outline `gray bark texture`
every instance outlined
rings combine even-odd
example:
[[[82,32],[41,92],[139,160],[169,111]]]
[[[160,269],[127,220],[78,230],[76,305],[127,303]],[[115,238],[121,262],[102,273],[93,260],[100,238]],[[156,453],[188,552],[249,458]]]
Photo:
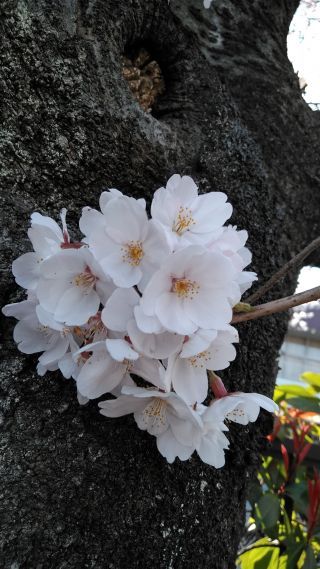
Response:
[[[203,191],[218,190],[226,192],[234,208],[232,223],[249,231],[249,246],[253,252],[253,267],[262,282],[319,234],[319,114],[310,110],[301,98],[297,79],[286,55],[286,35],[298,0],[214,0],[210,11],[205,11],[200,0],[112,0],[0,0],[1,171],[1,305],[23,299],[11,276],[11,261],[31,247],[25,235],[33,210],[56,218],[62,206],[69,208],[68,218],[76,238],[76,222],[83,205],[97,206],[101,190],[115,186],[131,196],[145,196],[150,203],[153,192],[175,172],[192,174]],[[74,383],[52,373],[40,379],[35,372],[35,358],[18,353],[12,339],[13,322],[2,317],[1,392],[1,535],[0,566],[4,569],[131,568],[152,569],[234,569],[236,552],[243,528],[246,489],[271,426],[270,417],[262,413],[258,422],[247,428],[230,427],[231,446],[224,469],[216,470],[202,463],[196,455],[186,462],[167,464],[157,451],[154,437],[138,430],[131,416],[111,421],[98,414],[96,402],[79,408]],[[258,391],[271,396],[278,366],[277,359],[288,321],[285,314],[238,326],[241,338],[236,361],[223,376],[230,390]],[[167,88],[150,115],[138,105],[121,73],[121,57],[126,49],[138,45],[146,46],[160,64]],[[296,274],[282,281],[266,300],[294,292]]]

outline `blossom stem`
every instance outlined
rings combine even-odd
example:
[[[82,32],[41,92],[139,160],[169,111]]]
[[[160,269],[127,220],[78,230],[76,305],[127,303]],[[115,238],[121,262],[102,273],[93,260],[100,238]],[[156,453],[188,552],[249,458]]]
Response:
[[[313,252],[320,247],[320,236],[314,240],[295,256],[272,276],[268,281],[255,292],[249,296],[246,300],[246,302],[251,304],[257,300],[261,297],[267,292],[279,281],[292,269],[300,265],[303,261],[306,258]]]
[[[251,312],[242,313],[234,315],[231,323],[234,324],[250,320],[258,319],[258,318],[271,315],[275,313],[286,311],[296,306],[320,299],[320,286],[319,286],[300,293],[255,306]]]
[[[209,370],[208,372],[209,376],[210,384],[211,389],[214,394],[215,398],[220,398],[224,397],[228,395],[228,392],[225,387],[223,383],[221,378],[214,373],[213,371]]]

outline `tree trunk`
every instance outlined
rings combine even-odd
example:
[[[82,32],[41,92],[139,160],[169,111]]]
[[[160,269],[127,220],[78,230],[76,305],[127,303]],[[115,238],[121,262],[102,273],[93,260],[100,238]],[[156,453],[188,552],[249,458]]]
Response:
[[[262,282],[319,233],[318,197],[319,181],[319,114],[311,111],[301,99],[296,78],[286,55],[286,33],[298,1],[215,0],[211,11],[203,11],[201,0],[148,0],[55,0],[2,0],[0,10],[2,48],[0,73],[2,122],[0,143],[1,163],[1,205],[3,254],[1,260],[1,305],[23,299],[11,276],[11,261],[29,248],[25,233],[33,210],[55,217],[63,206],[69,209],[68,218],[74,230],[82,206],[97,206],[100,193],[105,187],[116,187],[135,197],[143,195],[150,201],[153,192],[175,172],[192,174],[202,191],[219,190],[227,193],[234,208],[232,223],[249,231],[249,245],[253,252],[253,266]],[[230,427],[231,446],[224,469],[216,470],[196,458],[168,465],[156,449],[155,438],[137,429],[132,417],[108,420],[98,414],[96,401],[83,408],[77,404],[75,384],[52,373],[41,379],[35,372],[35,359],[18,353],[11,339],[12,322],[2,320],[3,342],[1,364],[2,414],[2,522],[0,565],[5,569],[54,569],[78,568],[232,569],[243,526],[246,485],[258,463],[258,454],[271,421],[265,414],[250,428]],[[259,391],[271,396],[277,369],[277,357],[286,329],[287,317],[283,314],[238,326],[241,337],[237,359],[223,376],[230,390]],[[138,105],[121,73],[122,55],[137,46],[145,46],[159,64],[165,79],[165,91],[149,114]],[[296,274],[286,278],[273,294],[289,295],[295,288]]]

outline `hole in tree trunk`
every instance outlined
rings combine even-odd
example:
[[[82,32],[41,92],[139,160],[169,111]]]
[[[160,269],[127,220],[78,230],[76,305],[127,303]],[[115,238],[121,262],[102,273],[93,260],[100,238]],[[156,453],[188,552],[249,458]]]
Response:
[[[122,73],[127,82],[134,97],[145,112],[152,114],[154,106],[158,99],[165,91],[165,84],[162,72],[158,63],[148,50],[143,47],[130,48],[122,57]]]

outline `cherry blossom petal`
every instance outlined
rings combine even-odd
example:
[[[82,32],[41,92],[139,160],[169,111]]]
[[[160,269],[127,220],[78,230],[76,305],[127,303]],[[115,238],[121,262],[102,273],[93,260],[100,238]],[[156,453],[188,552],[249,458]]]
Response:
[[[142,411],[145,407],[148,400],[136,398],[132,396],[120,395],[117,399],[107,400],[97,403],[100,409],[100,413],[105,416],[114,418],[124,416],[136,412]]]
[[[149,382],[160,389],[164,389],[166,391],[170,391],[170,385],[167,385],[165,370],[163,366],[159,361],[149,358],[141,357],[134,362],[131,373],[133,373]]]
[[[105,219],[102,213],[90,207],[84,207],[82,210],[82,214],[79,221],[79,227],[82,233],[86,236],[88,236],[99,229],[105,229]]]
[[[223,327],[231,321],[232,317],[232,310],[230,305],[222,291],[214,292],[210,290],[207,290],[200,293],[190,300],[187,299],[184,303],[184,309],[185,317],[190,319],[198,327],[206,329],[218,329]]]
[[[236,394],[231,394],[227,397],[238,402],[236,407],[232,411],[228,413],[227,418],[232,421],[246,426],[249,422],[254,422],[257,420],[261,407],[272,413],[278,410],[278,407],[276,403],[264,395],[255,393],[234,393]]]
[[[202,403],[207,396],[208,390],[208,381],[206,367],[198,367],[192,363],[193,359],[184,359],[177,357],[172,372],[172,381],[173,387],[176,392],[187,404],[192,405],[196,403]]]
[[[58,241],[63,241],[63,234],[61,229],[57,223],[51,218],[47,216],[43,216],[43,215],[37,212],[35,212],[31,215],[31,219],[32,227],[37,226],[38,226],[49,229],[51,233],[56,239]]]
[[[106,327],[116,331],[122,332],[127,330],[127,325],[129,320],[132,319],[134,306],[139,302],[139,295],[133,288],[123,289],[117,288],[112,294],[106,303],[101,315],[101,318]]]
[[[157,334],[164,331],[164,329],[159,320],[156,316],[148,316],[144,313],[140,304],[134,307],[134,314],[138,328],[145,333],[155,333]]]
[[[58,322],[54,319],[53,314],[45,310],[41,305],[37,305],[35,309],[38,318],[40,323],[41,324],[46,327],[48,327],[54,330],[61,332],[65,327],[61,322]]]
[[[195,262],[191,263],[188,275],[189,278],[197,282],[205,283],[207,288],[218,288],[223,286],[234,279],[236,272],[230,260],[221,253],[209,252],[205,252],[199,255],[195,258]]]
[[[148,228],[148,220],[146,212],[137,201],[132,198],[122,197],[121,199],[111,200],[104,212],[106,227],[106,231],[110,238],[114,240],[117,243],[124,243],[132,241],[142,241],[145,239]]]
[[[65,354],[69,346],[69,341],[67,337],[60,336],[55,338],[53,345],[48,347],[44,353],[39,357],[39,361],[42,365],[46,365],[54,362],[58,362]]]
[[[55,280],[56,279],[48,279],[40,278],[36,291],[39,301],[45,310],[53,314],[59,301],[68,288],[72,288],[72,284],[68,278]]]
[[[180,206],[189,206],[198,195],[197,187],[191,178],[187,176],[182,177],[178,175],[174,175],[168,180],[166,188],[160,188],[155,192],[151,206],[151,213],[152,217],[167,227],[172,231],[172,224],[178,213]]]
[[[241,294],[242,294],[251,287],[252,283],[258,279],[258,278],[255,272],[249,271],[244,271],[239,274],[237,278],[237,282],[238,282]]]
[[[49,337],[41,331],[41,327],[35,314],[33,314],[16,323],[13,334],[14,340],[18,345],[18,349],[22,352],[28,354],[44,351],[48,347]]]
[[[194,442],[199,437],[195,436],[200,433],[202,427],[202,423],[199,417],[198,421],[193,418],[191,410],[187,407],[188,415],[185,412],[183,418],[178,417],[172,413],[168,409],[169,420],[171,429],[174,436],[181,445],[188,446],[194,446]],[[197,417],[195,413],[193,417]]]
[[[77,388],[82,395],[90,399],[94,399],[104,394],[109,392],[117,386],[121,381],[125,372],[125,367],[121,364],[117,363],[108,356],[104,354],[94,353],[83,366],[77,378]]]
[[[66,250],[63,250],[44,261],[41,265],[41,275],[47,279],[70,278],[83,272],[86,266],[84,259],[82,250],[75,250],[70,249]]]
[[[97,294],[98,294],[100,301],[104,306],[115,289],[115,287],[111,279],[109,280],[111,281],[106,280],[102,280],[98,278],[98,279],[95,284],[95,289]]]
[[[230,203],[226,203],[227,196],[220,192],[212,192],[198,197],[193,210],[193,215],[196,221],[196,227],[194,231],[202,233],[208,233],[213,231],[217,228],[222,226],[228,218],[230,218],[232,214],[232,207]]]
[[[71,378],[75,368],[76,364],[72,356],[72,352],[67,352],[63,357],[59,359],[58,366],[63,376],[67,379]]]
[[[89,398],[88,398],[84,396],[78,391],[77,392],[77,398],[78,402],[81,406],[85,405],[89,402]]]
[[[182,358],[187,358],[195,355],[206,350],[212,342],[217,336],[217,331],[213,329],[209,330],[200,328],[196,332],[188,337],[184,343],[180,356]]]
[[[157,436],[161,434],[166,431],[169,427],[169,423],[167,417],[167,403],[162,398],[158,397],[153,397],[147,404],[142,411],[135,412],[134,415],[135,420],[138,426],[142,430],[147,430],[148,433]]]
[[[181,346],[183,341],[183,337],[169,332],[165,332],[158,334],[145,334],[138,329],[136,322],[133,319],[128,322],[127,328],[130,339],[135,349],[142,354],[151,358],[163,359],[168,357],[177,351]]]
[[[56,363],[50,364],[49,364],[46,366],[45,366],[40,363],[38,363],[37,366],[36,371],[37,369],[37,374],[42,377],[43,376],[45,375],[47,371],[55,371],[58,369],[58,365]]]
[[[201,440],[200,446],[197,449],[198,454],[202,461],[216,468],[220,468],[224,466],[225,462],[225,454],[223,448],[214,442],[210,437],[204,436]]]
[[[17,283],[24,288],[34,290],[37,286],[40,274],[40,264],[42,260],[38,253],[30,252],[22,255],[12,262],[12,271],[14,276]]]
[[[54,317],[56,320],[64,322],[68,325],[75,326],[79,326],[84,324],[88,321],[90,317],[95,315],[99,308],[100,301],[96,292],[92,289],[85,294],[81,287],[74,286],[65,291],[57,305],[54,313]]]
[[[119,287],[129,288],[139,283],[142,276],[142,272],[139,266],[132,265],[124,260],[123,259],[121,247],[116,244],[115,245],[113,253],[100,260],[100,264],[105,274],[110,276],[113,280],[115,285]]]
[[[104,215],[107,206],[108,206],[112,199],[123,197],[123,193],[115,188],[112,188],[107,191],[102,192],[99,201],[100,208]]]
[[[170,291],[172,282],[171,277],[167,274],[158,270],[153,276],[149,282],[145,290],[140,302],[141,307],[144,313],[148,316],[155,316],[155,305],[160,295],[165,292]]]
[[[127,341],[119,339],[107,339],[106,344],[108,351],[113,359],[117,361],[122,362],[125,360],[135,360],[139,358],[139,354],[132,349]]]
[[[161,295],[156,304],[155,312],[162,325],[168,330],[175,333],[185,335],[191,334],[197,330],[198,323],[193,322],[189,315],[185,305],[174,293],[169,292]]]
[[[144,255],[141,261],[141,269],[143,273],[143,277],[139,284],[139,289],[143,291],[151,278],[155,272],[168,256],[171,251],[166,235],[162,228],[152,220],[148,223],[148,231],[145,239],[143,243],[143,247]]]
[[[157,437],[157,447],[162,456],[170,463],[174,462],[175,458],[178,458],[182,461],[188,460],[194,451],[194,447],[190,446],[185,446],[178,442],[174,436],[171,429],[168,430]]]
[[[6,305],[2,308],[2,312],[5,316],[9,317],[13,317],[20,320],[23,319],[32,314],[34,314],[36,303],[36,301],[26,300],[20,302]]]
[[[225,369],[229,366],[231,361],[233,361],[236,357],[236,350],[231,343],[220,343],[220,344],[213,342],[209,350],[209,356],[206,363],[207,369],[217,371]]]
[[[273,400],[262,394],[256,393],[242,393],[241,396],[245,398],[245,400],[257,402],[261,408],[263,408],[268,411],[273,413],[279,410],[278,406]]]

